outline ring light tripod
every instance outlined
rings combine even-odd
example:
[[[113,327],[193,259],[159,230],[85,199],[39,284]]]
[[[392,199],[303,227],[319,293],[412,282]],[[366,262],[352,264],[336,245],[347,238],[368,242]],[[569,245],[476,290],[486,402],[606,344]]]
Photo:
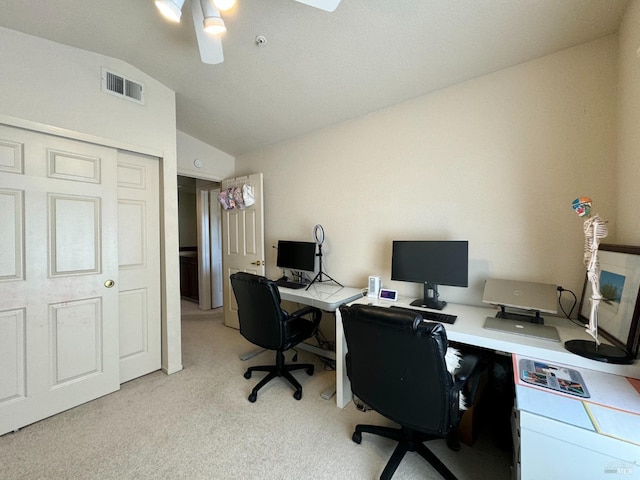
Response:
[[[324,232],[323,228],[320,224],[316,224],[313,231],[314,238],[318,246],[318,252],[316,255],[319,259],[319,271],[317,274],[305,289],[308,290],[313,283],[317,282],[321,283],[327,281],[332,281],[338,285],[342,287],[343,285],[338,282],[331,277],[327,274],[323,272],[323,263],[322,244],[324,241]],[[323,280],[323,273],[328,279]]]

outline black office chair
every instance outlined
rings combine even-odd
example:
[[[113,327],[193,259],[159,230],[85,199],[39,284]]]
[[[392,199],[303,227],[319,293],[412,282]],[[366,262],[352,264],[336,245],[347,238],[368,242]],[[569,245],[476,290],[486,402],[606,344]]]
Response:
[[[361,443],[363,432],[375,434],[399,441],[381,476],[381,480],[390,479],[407,451],[417,452],[435,467],[445,479],[455,479],[454,475],[422,442],[447,437],[449,446],[455,450],[460,448],[454,436],[459,420],[459,395],[465,384],[479,370],[479,358],[474,355],[465,355],[453,379],[447,368],[445,357],[448,345],[446,333],[443,324],[423,321],[420,315],[381,307],[364,305],[340,306],[347,347],[346,366],[353,394],[378,413],[399,424],[400,428],[369,425],[356,425],[352,438],[355,443]]]
[[[270,372],[253,389],[248,398],[249,402],[255,402],[259,389],[276,377],[285,377],[295,388],[294,398],[299,401],[302,396],[302,387],[290,372],[294,370],[305,369],[308,376],[314,373],[314,364],[285,364],[283,352],[313,336],[321,319],[321,311],[314,307],[305,307],[291,314],[281,308],[281,298],[276,283],[264,277],[243,272],[230,275],[231,283],[237,301],[240,332],[248,341],[263,348],[276,351],[276,361],[275,365],[249,367],[244,375],[248,380],[254,371]]]

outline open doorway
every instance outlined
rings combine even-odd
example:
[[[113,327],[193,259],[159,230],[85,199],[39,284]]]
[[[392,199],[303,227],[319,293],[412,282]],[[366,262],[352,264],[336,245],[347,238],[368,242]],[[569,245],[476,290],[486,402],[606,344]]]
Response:
[[[178,203],[181,298],[196,303],[202,311],[222,306],[222,262],[220,207],[217,198],[220,188],[220,183],[190,177],[178,176]]]

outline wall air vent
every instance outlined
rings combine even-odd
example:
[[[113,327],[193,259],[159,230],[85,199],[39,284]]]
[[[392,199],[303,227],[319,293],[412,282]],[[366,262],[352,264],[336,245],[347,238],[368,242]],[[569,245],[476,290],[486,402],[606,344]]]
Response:
[[[142,84],[127,78],[104,68],[102,70],[102,91],[126,99],[133,101],[140,104],[144,104],[144,89]]]

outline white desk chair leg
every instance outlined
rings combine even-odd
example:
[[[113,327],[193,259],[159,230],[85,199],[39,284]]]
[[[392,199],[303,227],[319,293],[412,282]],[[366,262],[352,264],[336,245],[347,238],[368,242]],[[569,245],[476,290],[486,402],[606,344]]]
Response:
[[[324,400],[328,400],[332,398],[336,393],[336,387],[335,382],[334,384],[322,392],[321,391],[321,396]]]

